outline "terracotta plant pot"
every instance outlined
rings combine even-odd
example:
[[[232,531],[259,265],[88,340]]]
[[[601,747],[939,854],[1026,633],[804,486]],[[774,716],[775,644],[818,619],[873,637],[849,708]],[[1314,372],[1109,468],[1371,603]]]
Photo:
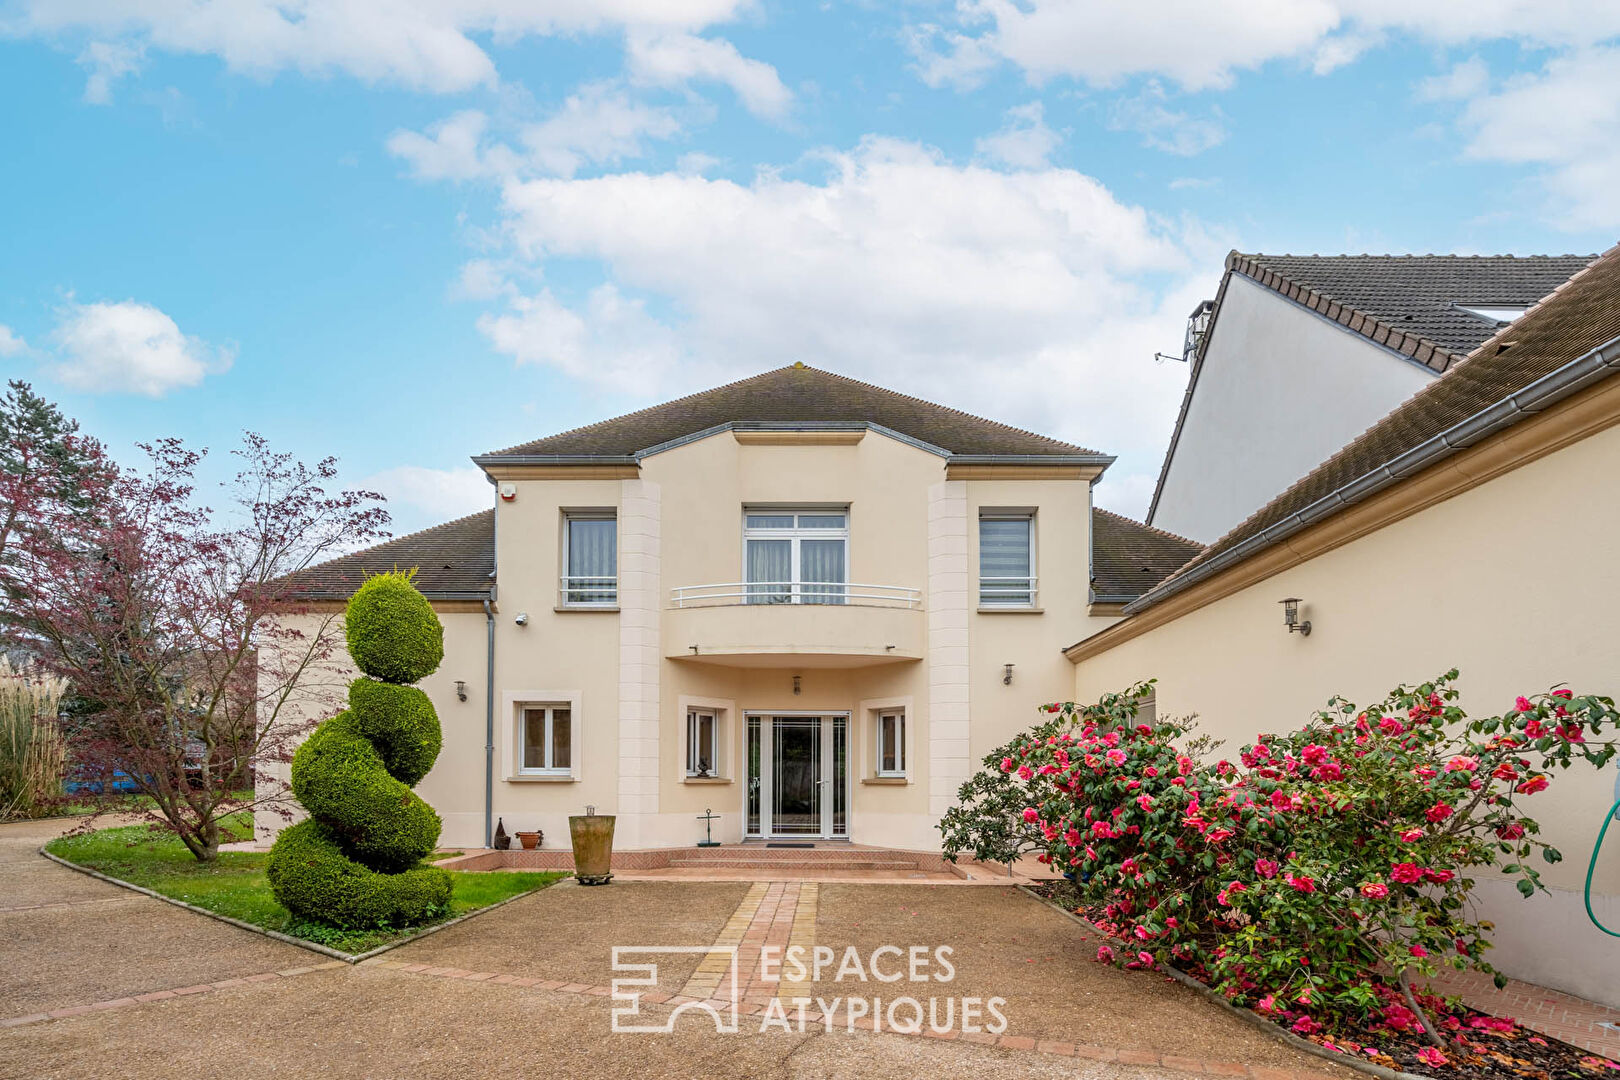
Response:
[[[515,834],[521,844],[523,850],[534,850],[539,846],[543,834],[538,831],[520,831]]]
[[[615,817],[611,815],[589,815],[570,816],[569,820],[576,877],[582,885],[601,885],[611,881],[611,856]]]

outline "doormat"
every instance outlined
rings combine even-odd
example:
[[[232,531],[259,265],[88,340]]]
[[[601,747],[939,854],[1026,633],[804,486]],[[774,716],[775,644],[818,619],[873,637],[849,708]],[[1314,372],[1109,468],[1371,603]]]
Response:
[[[812,849],[815,845],[811,843],[803,842],[771,842],[764,845],[768,848]]]

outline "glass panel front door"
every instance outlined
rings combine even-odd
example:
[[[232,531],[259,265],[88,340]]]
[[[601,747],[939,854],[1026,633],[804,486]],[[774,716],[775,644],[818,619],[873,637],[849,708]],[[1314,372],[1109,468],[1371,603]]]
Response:
[[[848,835],[848,718],[844,716],[750,716],[747,721],[747,754],[746,813],[747,835],[761,837],[840,837]]]
[[[822,835],[822,772],[821,719],[816,717],[775,717],[774,721],[772,826],[775,835]]]

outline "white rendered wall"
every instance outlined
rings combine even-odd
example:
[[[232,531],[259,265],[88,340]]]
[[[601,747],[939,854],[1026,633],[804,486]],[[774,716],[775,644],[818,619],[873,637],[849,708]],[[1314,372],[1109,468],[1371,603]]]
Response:
[[[1222,536],[1435,378],[1435,373],[1333,323],[1241,275],[1231,275],[1151,524],[1208,544]]]

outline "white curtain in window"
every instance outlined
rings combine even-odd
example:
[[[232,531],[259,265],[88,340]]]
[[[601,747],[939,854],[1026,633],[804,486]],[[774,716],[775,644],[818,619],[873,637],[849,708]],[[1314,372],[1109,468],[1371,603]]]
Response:
[[[568,573],[570,578],[569,601],[576,603],[612,603],[616,598],[616,523],[614,519],[590,518],[577,518],[569,520]]]
[[[784,539],[774,540],[749,540],[747,554],[747,575],[749,583],[785,583],[791,580],[792,541]],[[747,600],[751,603],[786,603],[791,599],[789,585],[750,584]]]
[[[807,583],[836,583],[831,585],[806,584],[803,589],[804,603],[840,604],[844,603],[845,563],[845,540],[812,540],[800,540],[801,579]]]

